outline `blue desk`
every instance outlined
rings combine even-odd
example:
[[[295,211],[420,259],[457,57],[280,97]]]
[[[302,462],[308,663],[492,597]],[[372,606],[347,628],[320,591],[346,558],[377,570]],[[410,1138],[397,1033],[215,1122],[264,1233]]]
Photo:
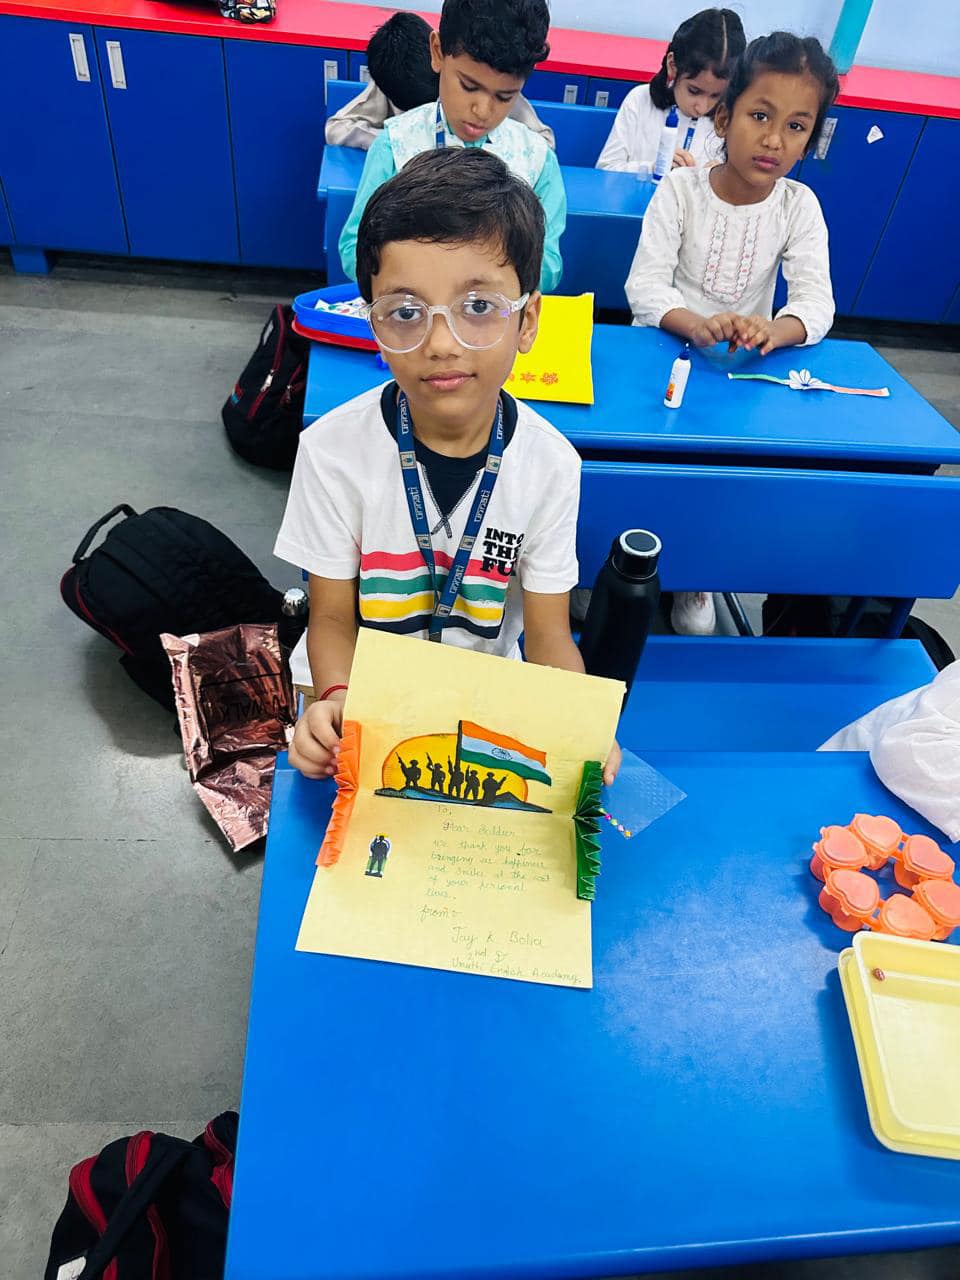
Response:
[[[781,350],[764,359],[752,357],[749,365],[782,376],[792,368],[809,367],[821,378],[841,385],[890,387],[890,399],[882,400],[822,393],[803,393],[768,384],[729,381],[723,368],[696,352],[684,403],[679,411],[664,409],[661,398],[679,341],[659,330],[599,325],[594,331],[593,362],[596,402],[592,407],[531,402],[583,453],[594,451],[625,460],[668,456],[678,461],[695,457],[713,461],[778,460],[803,464],[812,459],[870,465],[874,470],[907,466],[930,472],[943,463],[960,463],[960,434],[867,343],[827,340],[813,348]],[[303,421],[309,424],[340,403],[386,380],[390,375],[377,367],[375,355],[316,344],[312,345]]]
[[[332,790],[278,767],[262,890],[226,1280],[511,1280],[627,1274],[650,1270],[930,1246],[960,1241],[960,1164],[892,1154],[872,1138],[836,972],[837,955],[847,941],[819,910],[806,860],[820,824],[848,819],[856,810],[892,813],[911,830],[927,829],[879,786],[864,755],[685,754],[650,756],[651,762],[689,794],[685,801],[631,843],[608,835],[594,920],[595,987],[583,992],[296,952],[294,943]]]
[[[568,224],[560,246],[565,269],[560,290],[565,293],[595,292],[599,307],[626,310],[624,285],[640,236],[642,218],[654,190],[652,183],[639,181],[634,175],[600,171],[586,167],[561,166],[568,199]],[[325,237],[329,284],[344,281],[338,248],[339,235],[352,207],[366,153],[353,148],[327,147],[322,157],[317,197],[325,206]],[[604,247],[601,255],[596,251],[599,245]]]

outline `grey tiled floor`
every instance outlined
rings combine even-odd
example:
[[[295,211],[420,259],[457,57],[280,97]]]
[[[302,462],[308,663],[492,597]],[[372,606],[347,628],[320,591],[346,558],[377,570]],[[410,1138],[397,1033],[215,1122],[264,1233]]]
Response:
[[[219,420],[220,405],[255,342],[270,303],[314,282],[209,273],[134,273],[66,262],[50,278],[16,277],[0,263],[0,507],[7,558],[0,584],[0,695],[6,751],[0,827],[0,1279],[31,1280],[40,1274],[70,1165],[113,1138],[145,1126],[193,1136],[216,1111],[237,1105],[261,862],[260,851],[231,858],[189,788],[171,719],[127,681],[110,647],[66,612],[56,586],[86,526],[116,503],[177,505],[208,518],[235,539],[278,586],[292,585],[297,575],[270,554],[285,495],[286,477],[249,468],[229,452]],[[960,1258],[952,1251],[872,1260],[735,1270],[743,1279],[848,1280],[957,1280]],[[955,354],[898,348],[884,353],[956,423],[960,423],[960,362]],[[923,607],[960,651],[960,610],[954,602]]]

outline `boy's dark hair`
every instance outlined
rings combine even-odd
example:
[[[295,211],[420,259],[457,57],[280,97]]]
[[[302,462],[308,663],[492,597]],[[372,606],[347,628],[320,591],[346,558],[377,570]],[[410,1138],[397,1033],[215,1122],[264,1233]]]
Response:
[[[536,64],[547,58],[549,51],[547,40],[549,25],[549,12],[546,0],[444,0],[439,23],[439,34],[442,52],[446,56],[465,55],[502,73],[526,80]]]
[[[695,77],[705,70],[709,70],[720,79],[729,79],[732,65],[745,49],[746,41],[740,17],[730,9],[709,8],[699,12],[683,22],[673,35],[659,70],[650,83],[650,98],[656,108],[665,110],[674,105],[674,97],[667,66],[667,54],[672,53],[676,64],[677,76]]]
[[[530,186],[510,171],[503,161],[489,152],[474,148],[443,148],[420,153],[372,195],[360,221],[357,242],[357,279],[361,294],[368,303],[372,300],[371,278],[380,270],[382,249],[390,242],[411,240],[445,244],[483,242],[502,247],[503,261],[516,269],[521,293],[536,291],[540,277],[545,229],[544,209]]]
[[[729,83],[724,101],[728,113],[732,115],[734,104],[756,77],[766,71],[809,76],[816,81],[820,89],[820,104],[814,125],[808,138],[804,153],[808,153],[818,142],[826,114],[838,94],[839,82],[836,66],[815,37],[802,38],[784,31],[776,31],[768,35],[751,41],[735,67]]]
[[[437,99],[439,90],[439,75],[432,70],[429,47],[430,25],[416,13],[401,11],[393,15],[374,32],[367,45],[367,60],[370,77],[391,103],[403,112]]]

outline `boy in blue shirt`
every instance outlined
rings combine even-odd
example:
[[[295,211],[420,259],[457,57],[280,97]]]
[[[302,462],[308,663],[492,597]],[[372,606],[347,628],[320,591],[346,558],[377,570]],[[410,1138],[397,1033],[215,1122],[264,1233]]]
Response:
[[[356,279],[356,241],[361,217],[371,194],[418,154],[436,147],[483,148],[498,156],[535,191],[543,207],[547,225],[539,290],[546,293],[555,289],[563,272],[559,243],[566,221],[566,198],[556,156],[542,136],[508,116],[534,66],[548,56],[549,14],[545,0],[444,0],[438,32],[430,32],[431,63],[439,76],[439,99],[390,119],[368,152],[352,211],[338,241],[343,268],[349,278]]]

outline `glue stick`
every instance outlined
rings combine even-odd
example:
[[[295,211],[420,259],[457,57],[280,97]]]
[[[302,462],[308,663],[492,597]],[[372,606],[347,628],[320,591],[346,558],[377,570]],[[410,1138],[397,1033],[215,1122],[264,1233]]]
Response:
[[[675,151],[678,131],[679,120],[676,106],[672,106],[668,112],[661,134],[654,164],[652,176],[654,182],[659,182],[663,176],[671,170]]]
[[[664,399],[664,406],[675,410],[681,406],[691,367],[689,343],[685,343],[682,350],[673,363]]]

